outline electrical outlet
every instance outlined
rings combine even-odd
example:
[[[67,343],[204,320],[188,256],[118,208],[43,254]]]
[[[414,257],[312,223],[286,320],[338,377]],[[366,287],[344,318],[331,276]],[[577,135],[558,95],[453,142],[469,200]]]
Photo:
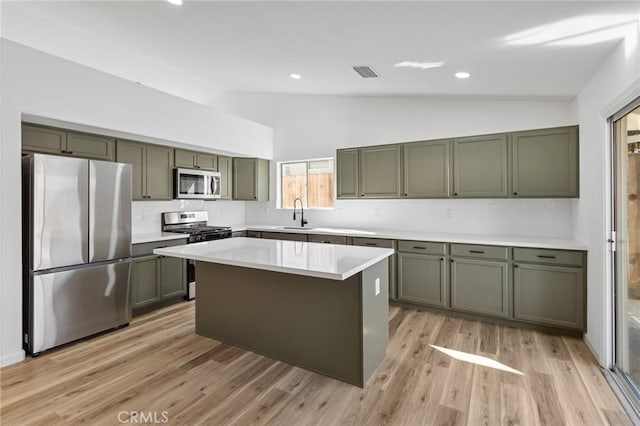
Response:
[[[380,294],[380,278],[376,278],[375,281],[375,294],[376,296]]]
[[[381,212],[380,208],[374,208],[374,214],[376,217],[380,217],[381,213]]]
[[[445,209],[445,217],[449,219],[452,218],[452,209]]]

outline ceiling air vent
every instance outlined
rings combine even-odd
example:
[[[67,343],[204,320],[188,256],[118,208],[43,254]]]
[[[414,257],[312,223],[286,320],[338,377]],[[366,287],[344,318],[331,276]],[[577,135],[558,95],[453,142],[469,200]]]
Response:
[[[359,74],[362,78],[378,78],[379,76],[371,67],[367,66],[353,66],[354,71]]]

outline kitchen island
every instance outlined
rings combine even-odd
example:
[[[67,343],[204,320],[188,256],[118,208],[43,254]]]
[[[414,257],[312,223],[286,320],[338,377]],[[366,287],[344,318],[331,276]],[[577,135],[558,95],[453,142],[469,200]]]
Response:
[[[158,249],[154,250],[155,254],[195,260],[197,288],[196,307],[196,333],[246,349],[359,386],[364,386],[384,357],[388,333],[388,257],[394,253],[391,249],[247,238],[234,238]]]

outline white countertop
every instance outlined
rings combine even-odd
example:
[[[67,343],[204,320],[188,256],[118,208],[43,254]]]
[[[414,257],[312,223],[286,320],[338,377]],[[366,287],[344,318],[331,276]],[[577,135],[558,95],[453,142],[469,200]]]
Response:
[[[248,238],[232,238],[163,248],[154,250],[154,254],[243,267],[323,278],[337,280],[344,280],[356,274],[386,258],[394,253],[392,249],[303,242]]]
[[[188,234],[169,232],[150,232],[146,233],[136,233],[132,234],[132,244],[137,244],[158,241],[173,240],[177,239],[188,238],[189,236]]]
[[[312,226],[299,229],[285,229],[281,226],[273,225],[248,225],[244,226],[234,226],[232,231],[250,230],[272,232],[302,233],[307,234],[340,235],[354,237],[380,238],[387,239],[442,242],[472,244],[554,249],[575,250],[587,250],[586,245],[576,240],[559,238],[543,237],[503,236],[472,234],[464,234],[418,231],[407,231],[364,229],[325,227],[321,226],[316,227]]]

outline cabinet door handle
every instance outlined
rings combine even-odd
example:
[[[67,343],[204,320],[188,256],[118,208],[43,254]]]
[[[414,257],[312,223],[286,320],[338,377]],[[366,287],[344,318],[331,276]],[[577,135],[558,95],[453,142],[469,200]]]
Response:
[[[377,243],[366,243],[367,246],[377,246]]]
[[[443,258],[442,258],[440,259],[442,263],[445,259]]]
[[[514,268],[518,268],[518,265],[516,264],[514,264]]]
[[[67,151],[66,153],[71,154],[69,155],[73,154],[73,151]]]
[[[551,259],[556,259],[556,256],[550,255],[537,255],[538,258]]]
[[[414,249],[417,249],[426,250],[426,247],[417,246],[413,246]]]
[[[513,195],[518,195],[518,193],[516,192],[514,192]]]
[[[452,195],[457,196],[458,196],[458,193],[455,193]]]
[[[476,250],[469,250],[470,253],[475,253],[482,254],[486,253],[484,251]]]

